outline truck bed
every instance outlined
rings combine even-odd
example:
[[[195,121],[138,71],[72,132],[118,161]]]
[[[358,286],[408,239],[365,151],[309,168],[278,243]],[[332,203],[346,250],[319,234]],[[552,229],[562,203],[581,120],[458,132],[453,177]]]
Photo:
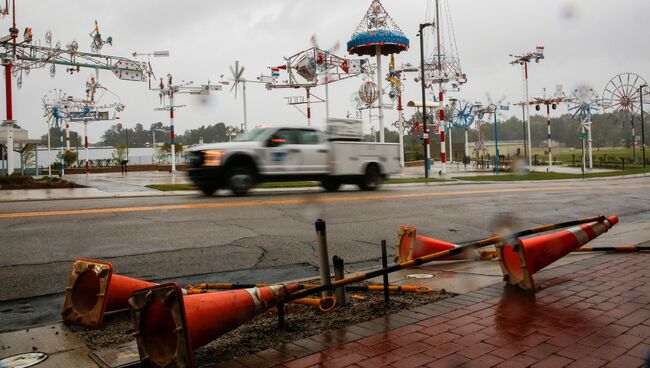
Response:
[[[393,143],[354,142],[338,141],[332,142],[331,175],[364,175],[367,162],[378,162],[381,167],[381,172],[388,175],[400,172],[399,149],[399,143]]]

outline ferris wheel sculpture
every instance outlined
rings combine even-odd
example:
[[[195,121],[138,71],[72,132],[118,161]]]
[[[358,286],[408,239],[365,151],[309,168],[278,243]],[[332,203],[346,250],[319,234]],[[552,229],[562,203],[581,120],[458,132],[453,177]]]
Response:
[[[64,131],[63,122],[67,116],[68,107],[67,102],[68,96],[60,89],[56,88],[48,91],[42,98],[43,116],[47,119],[48,129],[47,133],[48,147],[48,157],[51,151],[51,143],[50,135],[52,126],[60,128],[60,145],[61,153],[63,153],[64,133],[69,134],[68,126],[66,124],[66,130]],[[51,163],[48,166],[48,175],[51,176]],[[61,154],[61,160],[63,160],[63,155]]]
[[[626,72],[614,76],[606,85],[602,95],[602,105],[604,110],[611,113],[617,122],[620,117],[631,122],[632,134],[632,141],[633,161],[636,161],[636,139],[634,121],[634,115],[641,111],[641,86],[647,86],[646,80],[638,74]]]

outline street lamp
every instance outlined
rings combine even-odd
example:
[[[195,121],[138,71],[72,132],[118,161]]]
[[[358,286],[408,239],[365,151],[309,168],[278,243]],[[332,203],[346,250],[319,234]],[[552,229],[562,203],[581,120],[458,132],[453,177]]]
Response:
[[[641,120],[641,125],[642,143],[643,167],[645,170],[646,166],[646,160],[645,143],[644,122],[643,100],[643,88],[647,88],[649,86],[646,84],[644,84],[639,87],[640,93],[640,98]]]
[[[524,78],[524,99],[525,115],[524,115],[527,132],[527,139],[529,168],[532,168],[532,150],[530,126],[530,122],[529,107],[528,103],[529,99],[528,86],[528,64],[531,60],[539,64],[539,61],[544,59],[544,46],[537,46],[535,51],[520,55],[508,55],[514,58],[510,63],[512,65],[518,64],[523,66]],[[526,140],[526,135],[523,139]]]
[[[433,23],[425,23],[419,25],[419,31],[418,35],[420,38],[420,50],[421,56],[420,60],[421,64],[420,66],[421,76],[422,107],[423,129],[423,146],[425,161],[424,159],[425,178],[429,177],[430,162],[429,155],[429,132],[426,111],[426,91],[425,74],[424,51],[424,39],[423,30],[427,27],[433,26]]]

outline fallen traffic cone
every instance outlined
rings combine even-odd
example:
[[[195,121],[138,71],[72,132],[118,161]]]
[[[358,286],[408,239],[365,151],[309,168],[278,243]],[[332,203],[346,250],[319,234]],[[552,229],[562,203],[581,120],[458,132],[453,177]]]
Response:
[[[527,239],[517,239],[504,245],[498,245],[497,250],[504,278],[508,283],[516,285],[525,290],[535,290],[535,284],[532,276],[545,267],[604,233],[618,222],[618,217],[611,216],[601,222],[595,222]]]
[[[129,308],[128,300],[133,291],[157,285],[154,283],[114,274],[111,262],[83,259],[77,259],[73,265],[66,289],[65,298],[61,315],[64,321],[81,324],[90,327],[101,327],[105,312]]]
[[[412,226],[400,226],[398,230],[398,237],[396,262],[399,263],[407,262],[420,257],[431,254],[452,249],[457,247],[457,245],[443,241],[419,235],[416,234],[416,228]],[[448,260],[459,259],[459,257],[442,258],[441,260]]]
[[[129,302],[131,306],[134,323],[137,330],[136,337],[139,352],[143,367],[194,367],[193,351],[246,322],[276,305],[283,302],[287,295],[300,289],[297,284],[271,286],[183,296],[180,286],[172,283],[152,287],[134,292]]]

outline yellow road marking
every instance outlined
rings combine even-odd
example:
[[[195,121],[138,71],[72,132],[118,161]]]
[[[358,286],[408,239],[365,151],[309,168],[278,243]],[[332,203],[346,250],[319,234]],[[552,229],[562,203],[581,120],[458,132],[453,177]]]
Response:
[[[6,213],[0,214],[0,218],[41,217],[48,216],[80,215],[89,214],[114,213],[145,212],[190,209],[239,207],[249,207],[269,205],[280,205],[297,204],[309,202],[336,202],[355,201],[418,198],[423,197],[446,197],[450,196],[507,193],[520,193],[529,192],[592,189],[592,186],[550,186],[546,187],[518,188],[473,190],[396,194],[385,194],[336,197],[329,197],[314,199],[297,199],[269,200],[217,203],[193,203],[173,205],[165,205],[130,207],[123,207],[92,209],[62,210],[31,212]],[[641,184],[637,185],[611,185],[599,186],[604,189],[625,189],[650,188],[650,184],[646,185]]]

